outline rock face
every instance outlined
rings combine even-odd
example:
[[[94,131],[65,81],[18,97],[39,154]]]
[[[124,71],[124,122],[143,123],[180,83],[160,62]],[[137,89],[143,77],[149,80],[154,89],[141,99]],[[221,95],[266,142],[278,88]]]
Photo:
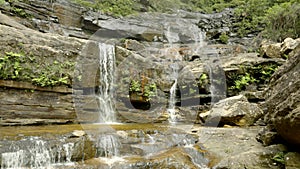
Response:
[[[213,105],[212,109],[206,113],[200,114],[200,117],[206,120],[212,121],[212,122],[216,120],[220,120],[220,124],[218,125],[225,125],[223,124],[231,125],[244,126],[248,126],[253,125],[256,120],[261,117],[263,113],[261,109],[254,103],[250,103],[248,102],[246,97],[242,95],[239,95],[222,100],[217,103]]]
[[[75,122],[76,116],[73,106],[72,93],[71,87],[73,78],[74,64],[83,44],[85,44],[85,40],[57,35],[51,34],[46,34],[15,24],[13,20],[0,14],[0,16],[5,18],[0,26],[0,34],[2,41],[0,42],[1,58],[7,58],[0,61],[7,69],[1,69],[1,75],[2,79],[0,83],[0,102],[1,106],[0,111],[0,125],[15,125],[61,123]],[[47,83],[51,81],[50,79],[54,80],[57,75],[65,78],[65,85],[43,87],[43,85],[47,86]],[[65,63],[70,66],[63,68]],[[55,73],[61,72],[60,76]],[[50,78],[47,81],[44,77]],[[11,53],[8,57],[7,53]],[[38,85],[33,84],[38,82]]]
[[[285,64],[272,76],[270,84],[268,89],[265,94],[266,101],[263,105],[264,109],[268,113],[264,119],[287,141],[291,144],[297,145],[299,149],[300,143],[300,81],[300,45],[289,54],[289,58]]]

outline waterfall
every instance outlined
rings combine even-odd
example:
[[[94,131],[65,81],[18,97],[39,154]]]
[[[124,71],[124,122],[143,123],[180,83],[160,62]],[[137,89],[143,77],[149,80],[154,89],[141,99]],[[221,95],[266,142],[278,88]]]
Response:
[[[25,150],[17,150],[19,151],[11,152],[2,153],[2,159],[1,166],[4,167],[14,169],[12,168],[17,168],[22,167],[22,166],[24,163],[25,157],[26,159],[26,155],[24,151]]]
[[[116,122],[115,111],[113,105],[114,105],[113,100],[114,79],[115,63],[115,55],[114,46],[109,44],[99,43],[99,84],[99,92],[97,96],[97,97],[99,101],[99,117],[98,122],[101,123],[109,123]]]
[[[177,79],[175,79],[175,81],[172,86],[170,90],[169,102],[167,112],[168,110],[169,116],[169,122],[173,123],[176,122],[176,112],[175,108],[176,100],[176,95],[177,83]]]
[[[110,158],[119,155],[119,149],[121,146],[121,145],[120,141],[118,137],[112,134],[103,134],[101,135],[100,135],[97,141],[98,155],[102,157]]]
[[[11,169],[27,167],[35,169],[41,169],[52,168],[56,165],[64,165],[67,163],[71,163],[71,158],[73,154],[74,143],[67,143],[62,145],[58,145],[51,147],[46,141],[33,138],[29,139],[31,140],[23,140],[19,142],[12,142],[10,148],[10,152],[6,152],[1,154],[1,167],[4,168]]]
[[[172,72],[171,75],[171,79],[175,81],[174,82],[171,88],[169,93],[170,93],[168,102],[168,106],[167,110],[169,114],[169,122],[174,123],[177,121],[176,114],[175,105],[176,107],[176,93],[177,87],[178,71],[178,64],[175,63],[171,65]]]
[[[180,41],[180,39],[179,35],[176,31],[176,24],[168,23],[172,25],[167,25],[167,29],[165,33],[166,38],[169,44],[169,46],[166,50],[164,54],[172,57],[172,59],[173,63],[170,66],[171,69],[170,80],[174,82],[170,89],[170,93],[168,103],[167,111],[169,115],[169,117],[168,121],[171,123],[175,123],[177,120],[175,107],[176,103],[176,96],[177,84],[179,67],[178,63],[175,62],[181,60],[181,56],[179,55],[178,51],[175,46],[174,43]],[[175,31],[172,31],[171,29],[172,27]]]

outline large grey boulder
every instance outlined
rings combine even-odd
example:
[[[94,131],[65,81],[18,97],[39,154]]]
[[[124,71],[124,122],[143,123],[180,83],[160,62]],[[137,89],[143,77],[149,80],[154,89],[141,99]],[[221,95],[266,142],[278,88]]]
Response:
[[[207,122],[208,119],[212,121],[219,120],[219,124],[224,125],[224,124],[241,126],[248,126],[253,125],[256,120],[260,117],[262,116],[263,112],[255,103],[250,103],[248,102],[246,97],[242,95],[238,95],[238,96],[231,97],[220,101],[214,105],[213,106],[211,110],[205,113],[201,114],[200,113],[200,118],[204,118]]]

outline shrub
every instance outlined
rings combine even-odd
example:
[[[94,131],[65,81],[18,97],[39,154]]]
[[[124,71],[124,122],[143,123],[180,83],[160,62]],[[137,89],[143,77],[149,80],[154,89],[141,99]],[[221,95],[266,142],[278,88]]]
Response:
[[[265,31],[264,30],[266,37],[267,37],[275,41],[282,41],[286,38],[289,37],[294,38],[298,38],[300,34],[300,3],[287,2],[285,3],[277,4],[267,10],[267,14],[265,18],[265,21],[267,24]]]
[[[134,14],[136,11],[135,6],[136,8],[136,4],[135,0],[96,0],[92,2],[93,1],[85,0],[73,0],[74,2],[84,6],[87,7],[93,8],[93,9],[101,11],[105,13],[110,14],[117,17],[124,16],[132,14]]]
[[[6,52],[4,56],[0,56],[0,79],[8,80],[25,81],[30,82],[35,85],[44,87],[49,86],[70,85],[71,80],[72,76],[67,72],[74,69],[75,63],[70,61],[62,62],[55,61],[52,63],[42,63],[36,60],[36,57],[26,55],[23,53]],[[35,69],[32,68],[32,65],[36,65]]]
[[[223,32],[219,37],[220,42],[226,44],[227,44],[229,39],[228,35],[224,32]]]
[[[0,0],[0,5],[3,5],[5,2],[5,0]]]

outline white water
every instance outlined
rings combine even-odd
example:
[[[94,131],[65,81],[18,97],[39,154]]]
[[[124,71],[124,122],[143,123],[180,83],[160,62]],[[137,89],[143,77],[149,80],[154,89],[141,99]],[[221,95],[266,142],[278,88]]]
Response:
[[[73,161],[71,161],[74,145],[74,143],[66,143],[68,144],[64,144],[63,146],[65,153],[66,159],[66,163],[70,163]]]
[[[168,102],[168,106],[167,110],[169,115],[169,117],[168,121],[171,123],[175,123],[177,120],[176,109],[176,93],[178,81],[177,78],[178,80],[179,65],[177,63],[173,63],[172,65],[171,63],[171,69],[172,71],[170,75],[171,80],[174,80],[174,82],[170,89],[170,93]]]
[[[51,150],[48,149],[48,146],[47,146],[45,141],[41,140],[35,140],[35,142],[33,146],[28,149],[30,154],[31,154],[31,160],[30,158],[31,164],[31,166],[34,168],[46,168],[51,166]]]
[[[168,111],[169,115],[169,122],[171,123],[175,123],[177,121],[176,116],[175,103],[176,105],[176,95],[177,83],[177,79],[175,79],[175,81],[172,86],[170,90],[169,103],[167,111]]]
[[[199,29],[198,27],[194,26],[189,28],[191,32],[193,35],[194,41],[194,45],[196,45],[192,48],[194,49],[193,53],[197,55],[199,55],[203,49],[203,47],[207,44],[205,43],[206,33],[200,30]]]
[[[115,112],[113,100],[114,79],[115,61],[115,53],[114,46],[112,45],[107,44],[103,43],[99,43],[99,68],[100,72],[99,81],[99,83],[100,81],[98,98],[99,102],[99,117],[98,122],[101,123],[112,123],[116,122]]]
[[[171,69],[170,80],[174,81],[174,82],[169,91],[170,95],[169,96],[167,111],[169,115],[169,117],[168,121],[171,123],[175,123],[177,120],[176,115],[176,111],[175,107],[176,103],[176,98],[177,82],[178,76],[179,66],[176,62],[177,60],[181,60],[181,58],[177,50],[174,46],[174,42],[176,42],[180,40],[178,33],[171,30],[172,26],[168,25],[165,34],[167,40],[169,44],[169,48],[166,49],[164,54],[173,58],[173,61],[176,63],[172,63],[170,66]],[[175,24],[175,26],[174,29],[176,26]]]
[[[12,152],[2,153],[2,159],[1,166],[10,169],[18,168],[23,166],[24,160],[26,156],[25,152],[22,150],[17,150],[19,151]]]
[[[120,154],[119,151],[120,146],[121,148],[121,144],[119,138],[117,136],[110,134],[102,134],[104,135],[100,135],[97,142],[98,154],[103,157],[110,158],[117,156]]]
[[[71,159],[73,153],[74,143],[68,143],[61,145],[57,145],[55,149],[51,148],[46,141],[35,139],[31,139],[29,145],[25,147],[24,145],[29,143],[21,142],[17,143],[21,145],[19,145],[12,143],[10,148],[12,152],[6,152],[1,154],[1,168],[10,169],[23,168],[28,167],[34,169],[42,169],[53,168],[57,165],[64,165],[72,162]],[[64,152],[64,156],[62,155]]]

